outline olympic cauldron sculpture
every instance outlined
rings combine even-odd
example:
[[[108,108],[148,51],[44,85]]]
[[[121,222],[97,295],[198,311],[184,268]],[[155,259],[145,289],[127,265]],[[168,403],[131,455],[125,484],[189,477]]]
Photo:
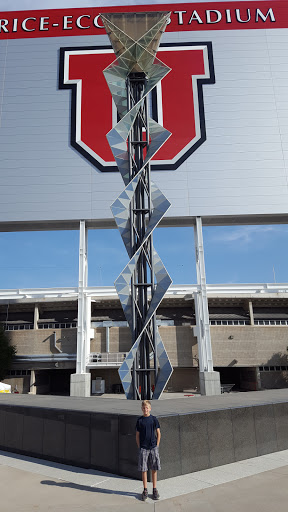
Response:
[[[173,371],[156,323],[156,310],[171,283],[171,279],[153,246],[153,231],[171,205],[150,177],[150,160],[169,137],[171,133],[149,117],[148,101],[150,92],[166,75],[171,69],[156,57],[162,33],[164,32],[170,16],[170,12],[142,12],[138,13],[116,13],[102,14],[101,18],[116,56],[116,60],[103,71],[117,109],[119,123],[106,135],[126,188],[110,207],[112,211],[130,260],[115,282],[115,286],[126,318],[132,332],[132,348],[118,371],[127,399],[159,399]]]

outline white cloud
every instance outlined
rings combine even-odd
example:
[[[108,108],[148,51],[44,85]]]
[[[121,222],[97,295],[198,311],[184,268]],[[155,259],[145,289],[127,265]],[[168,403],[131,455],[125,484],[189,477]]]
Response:
[[[287,229],[285,226],[273,225],[265,225],[263,226],[243,226],[219,228],[214,230],[214,233],[210,237],[208,233],[210,243],[211,242],[237,242],[243,245],[248,244],[254,241],[256,236],[262,236],[268,233],[278,233],[281,231],[285,231],[287,234]]]

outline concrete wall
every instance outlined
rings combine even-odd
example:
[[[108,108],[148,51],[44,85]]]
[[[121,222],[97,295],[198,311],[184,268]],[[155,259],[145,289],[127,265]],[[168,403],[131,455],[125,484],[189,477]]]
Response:
[[[197,367],[197,363],[192,357],[197,354],[197,341],[193,334],[192,326],[176,326],[172,327],[164,326],[159,328],[159,332],[163,341],[173,367]]]
[[[215,367],[237,367],[288,366],[288,329],[284,326],[246,326],[211,326],[213,361]],[[193,326],[161,326],[159,330],[174,369],[174,372],[167,386],[168,390],[177,392],[186,389],[194,389],[199,388],[198,377],[198,352],[197,341],[193,334]],[[17,355],[50,354],[57,353],[53,347],[53,333],[56,332],[56,343],[63,353],[76,353],[76,345],[77,331],[74,327],[69,329],[57,329],[10,331],[8,335],[12,344],[16,345]],[[131,335],[128,327],[111,327],[109,331],[110,337],[110,352],[128,352],[131,346]],[[263,389],[287,387],[288,383],[287,371],[281,372],[261,372],[261,385]],[[106,328],[94,328],[95,335],[91,342],[91,352],[106,352]],[[100,376],[106,380],[106,392],[112,392],[112,385],[119,383],[117,370],[100,369],[102,370],[93,370],[92,377]],[[248,390],[255,389],[256,380],[246,379],[247,383],[241,387]],[[27,387],[23,379],[18,378],[17,385],[19,392],[26,392]]]
[[[136,416],[119,414],[76,411],[59,408],[17,406],[0,403],[0,449],[83,467],[92,468],[134,478],[141,477],[137,470],[137,450],[135,440],[135,428]],[[195,414],[158,415],[162,434],[160,452],[162,469],[159,473],[159,479],[164,479],[282,450],[288,449],[288,403],[272,403],[264,405],[252,406],[202,412]]]
[[[110,349],[109,351],[113,353],[122,352],[128,352],[131,347],[131,333],[129,327],[109,327],[109,335],[110,339],[109,341]],[[94,337],[91,341],[91,352],[106,352],[106,327],[98,327],[94,329]]]
[[[113,352],[127,352],[130,350],[131,346],[131,332],[129,328],[127,327],[120,328],[120,329],[116,327],[111,327],[110,330],[110,351]]]
[[[214,366],[254,366],[277,365],[288,365],[288,328],[285,326],[246,326],[211,326],[212,349]],[[233,339],[228,338],[233,335]]]
[[[53,347],[53,333],[56,332],[56,344],[63,353],[76,353],[77,332],[77,328],[68,328],[66,329],[45,329],[8,331],[7,334],[11,344],[16,346],[18,356],[22,355],[45,354],[58,353]]]
[[[197,356],[197,341],[193,334],[192,326],[164,326],[159,328],[159,332],[162,338],[169,357],[171,362],[174,367],[197,367],[197,361],[192,357]],[[109,327],[110,345],[110,352],[128,352],[131,347],[131,333],[129,327]],[[106,329],[103,327],[94,328],[95,335],[91,342],[91,352],[106,352]]]
[[[106,352],[106,329],[101,327],[102,328],[95,328],[94,331],[94,337],[92,340],[91,338],[90,347],[91,352],[97,352],[101,353],[102,352]]]
[[[284,326],[246,326],[211,326],[212,349],[214,366],[245,366],[288,365],[288,328]],[[198,354],[197,340],[193,335],[193,326],[161,326],[159,330],[173,367],[180,367],[185,368],[198,366],[197,358]],[[127,352],[131,347],[131,337],[129,328],[111,327],[110,332],[110,352]],[[95,328],[95,338],[91,342],[91,352],[106,352],[106,337],[105,328]],[[230,335],[234,338],[229,339]]]
[[[247,326],[211,326],[212,349],[214,366],[243,366],[288,365],[288,328],[284,326]],[[53,347],[53,333],[56,332],[56,345],[65,353],[76,353],[77,330],[73,328],[57,329],[11,331],[8,334],[10,341],[17,349],[17,355],[44,354],[56,353]],[[159,330],[173,367],[197,367],[197,341],[193,334],[193,326],[162,326]],[[110,352],[127,352],[131,347],[131,336],[129,328],[123,327],[110,327]],[[95,335],[91,342],[91,352],[106,352],[106,328],[95,328]],[[233,339],[228,338],[233,335]]]

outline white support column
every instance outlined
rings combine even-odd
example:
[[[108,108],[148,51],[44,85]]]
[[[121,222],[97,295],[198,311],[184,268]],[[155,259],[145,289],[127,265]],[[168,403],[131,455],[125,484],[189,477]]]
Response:
[[[202,395],[216,395],[221,394],[220,373],[213,371],[213,366],[211,340],[208,305],[205,266],[202,227],[202,222],[201,217],[196,217],[196,223],[194,227],[194,234],[196,257],[196,264],[198,291],[194,294],[197,338],[198,344],[199,370],[200,391]]]
[[[77,354],[76,373],[80,374],[85,373],[86,368],[85,353],[85,331],[86,309],[85,292],[88,282],[87,253],[87,230],[85,225],[85,221],[80,221],[79,248],[79,264],[78,305],[77,339]]]
[[[90,372],[86,373],[86,368],[87,360],[90,350],[90,337],[91,315],[91,302],[86,293],[86,289],[88,284],[88,272],[87,249],[87,229],[84,221],[80,221],[79,248],[79,274],[78,297],[78,311],[77,334],[77,349],[76,374],[71,374],[70,396],[90,396],[91,376]]]
[[[85,348],[84,352],[85,364],[85,373],[86,371],[86,366],[89,359],[90,354],[91,350],[91,341],[94,337],[94,329],[91,328],[91,297],[88,297],[85,293],[85,328],[84,326],[85,334]]]
[[[250,325],[255,325],[254,319],[254,315],[253,306],[252,300],[250,300],[248,304],[249,308]]]
[[[110,327],[108,326],[106,326],[106,352],[109,353],[110,351]]]
[[[34,322],[33,329],[36,330],[38,329],[39,313],[39,309],[38,304],[35,304],[34,307]]]
[[[112,321],[103,321],[103,326],[105,327],[106,333],[106,345],[105,349],[108,354],[110,351],[110,327],[114,326]]]

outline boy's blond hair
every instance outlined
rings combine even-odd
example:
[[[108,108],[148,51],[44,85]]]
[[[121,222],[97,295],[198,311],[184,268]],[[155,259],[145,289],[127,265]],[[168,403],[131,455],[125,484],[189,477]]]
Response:
[[[151,402],[148,400],[143,400],[142,402],[142,406],[141,406],[142,408],[146,406],[149,406],[151,409]]]

